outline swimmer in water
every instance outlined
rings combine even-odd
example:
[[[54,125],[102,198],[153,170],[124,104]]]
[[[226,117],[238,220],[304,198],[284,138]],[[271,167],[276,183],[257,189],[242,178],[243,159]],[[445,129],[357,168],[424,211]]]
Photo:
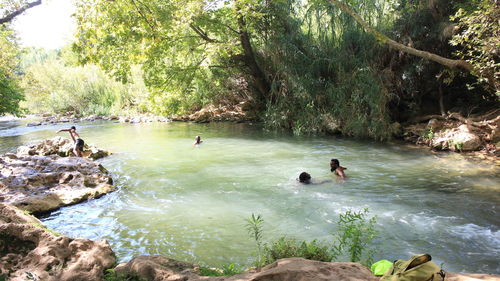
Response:
[[[194,141],[193,146],[197,146],[201,144],[203,141],[202,141],[200,136],[196,136],[195,139],[195,143]]]
[[[336,176],[337,176],[341,179],[345,179],[346,177],[345,173],[343,172],[348,168],[341,166],[340,167],[339,160],[337,159],[331,159],[330,166],[331,168],[331,172],[334,172]]]

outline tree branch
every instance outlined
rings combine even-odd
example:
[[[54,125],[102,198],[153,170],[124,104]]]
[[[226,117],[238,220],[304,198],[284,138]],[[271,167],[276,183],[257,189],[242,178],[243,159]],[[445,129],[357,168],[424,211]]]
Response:
[[[221,43],[220,41],[210,38],[206,32],[204,31],[199,27],[194,25],[195,24],[190,23],[189,25],[191,29],[193,29],[201,38],[210,43]]]
[[[17,16],[18,16],[28,9],[36,6],[41,4],[42,2],[42,0],[37,0],[37,1],[30,3],[6,16],[0,19],[0,24],[2,24],[7,23],[11,21]]]
[[[426,51],[422,51],[417,49],[406,46],[391,39],[374,29],[369,25],[352,9],[344,3],[338,0],[327,0],[337,6],[345,12],[351,15],[357,23],[361,25],[366,31],[372,33],[378,41],[384,43],[397,50],[413,55],[429,60],[436,62],[447,67],[451,69],[460,69],[464,70],[468,72],[474,72],[474,67],[466,61],[462,60],[454,60],[446,58],[440,56]]]

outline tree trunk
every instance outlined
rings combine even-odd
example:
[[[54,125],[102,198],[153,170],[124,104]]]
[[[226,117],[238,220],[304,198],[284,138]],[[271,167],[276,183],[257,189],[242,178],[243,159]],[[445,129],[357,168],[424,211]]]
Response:
[[[330,2],[339,7],[344,11],[351,15],[355,20],[359,24],[368,32],[372,33],[378,41],[384,43],[397,50],[429,60],[436,62],[447,67],[451,69],[460,69],[464,70],[468,72],[473,72],[474,70],[473,66],[467,62],[463,60],[454,60],[442,57],[438,55],[406,46],[391,39],[374,29],[365,22],[362,19],[357,13],[344,3],[337,0],[327,0]]]
[[[2,18],[0,18],[0,24],[2,24],[7,23],[11,21],[17,16],[21,14],[28,9],[41,4],[42,2],[42,0],[37,0],[37,1],[30,3],[9,14]]]
[[[255,81],[255,87],[259,93],[260,97],[264,102],[266,100],[271,89],[270,84],[261,68],[260,67],[257,62],[255,56],[250,40],[250,36],[246,29],[245,19],[240,15],[238,19],[239,31],[240,42],[244,52],[244,60],[245,64],[249,67],[251,74]]]

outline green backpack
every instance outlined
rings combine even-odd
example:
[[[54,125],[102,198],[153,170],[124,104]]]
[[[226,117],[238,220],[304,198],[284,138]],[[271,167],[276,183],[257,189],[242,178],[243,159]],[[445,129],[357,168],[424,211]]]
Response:
[[[431,256],[427,254],[414,255],[410,260],[399,260],[395,261],[392,268],[388,271],[381,277],[380,281],[444,281],[445,275],[441,268],[433,262],[431,260]]]

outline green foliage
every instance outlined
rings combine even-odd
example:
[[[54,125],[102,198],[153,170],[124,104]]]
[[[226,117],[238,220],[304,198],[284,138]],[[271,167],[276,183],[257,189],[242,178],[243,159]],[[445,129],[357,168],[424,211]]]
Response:
[[[339,255],[343,253],[347,253],[351,262],[360,262],[369,266],[373,261],[374,249],[370,249],[369,247],[378,232],[375,228],[376,217],[372,217],[371,219],[367,219],[368,209],[363,209],[365,210],[357,212],[349,210],[339,216],[339,220],[338,225],[339,229],[338,233],[333,234],[336,239],[333,248],[334,254]]]
[[[281,237],[270,244],[266,244],[264,247],[264,258],[261,265],[269,264],[279,259],[291,257],[301,257],[307,259],[329,262],[336,258],[330,250],[329,246],[321,242],[314,240],[309,242],[305,241],[297,241],[296,239],[284,237]]]
[[[251,217],[247,219],[246,220],[247,224],[246,226],[248,233],[254,240],[256,242],[258,254],[258,258],[256,262],[257,264],[261,264],[262,258],[262,240],[263,226],[264,220],[260,214],[256,216],[252,213]]]
[[[323,242],[315,240],[309,241],[299,241],[295,239],[284,236],[270,243],[263,244],[262,256],[260,249],[258,257],[255,263],[256,266],[264,266],[282,258],[299,257],[314,260],[329,262],[344,257],[348,257],[351,262],[360,262],[369,266],[372,262],[374,251],[371,244],[379,232],[375,229],[376,217],[367,218],[368,212],[368,208],[362,211],[357,212],[349,210],[339,216],[338,227],[338,231],[333,233],[334,241],[330,242]],[[247,220],[247,229],[257,243],[258,248],[262,247],[262,231],[263,217],[253,215]]]
[[[220,269],[218,268],[200,267],[200,275],[203,276],[230,276],[238,274],[242,272],[243,272],[243,268],[234,264],[228,264],[230,265],[225,265]]]
[[[16,115],[22,114],[22,111],[19,106],[19,102],[24,99],[18,84],[18,76],[17,69],[19,50],[17,46],[16,40],[11,30],[0,24],[0,115],[8,113]]]
[[[132,274],[119,274],[114,271],[116,270],[110,269],[106,269],[103,278],[106,281],[147,281],[147,279],[146,278],[142,278],[136,275]]]
[[[426,130],[423,134],[423,136],[424,138],[429,140],[433,138],[434,137],[434,133],[432,129],[433,128],[430,128]]]
[[[6,281],[7,280],[7,276],[5,275],[0,275],[0,281]]]
[[[448,147],[449,146],[451,150],[456,151],[457,151],[461,152],[463,148],[463,144],[462,142],[458,142],[454,140],[450,140],[448,143]]]
[[[466,60],[473,65],[477,72],[475,74],[479,77],[479,81],[491,85],[490,90],[495,91],[497,98],[500,97],[500,24],[500,7],[494,1],[484,0],[476,0],[471,2],[476,5],[468,6],[463,4],[451,18],[452,20],[456,21],[460,30],[458,34],[454,35],[450,43],[460,48],[454,53],[461,58]],[[469,4],[468,0],[465,4]]]
[[[23,62],[26,67],[22,83],[27,99],[23,105],[32,113],[64,113],[70,111],[80,115],[89,115],[94,114],[99,115],[122,114],[129,111],[138,112],[148,107],[147,90],[143,84],[140,71],[135,69],[129,83],[125,84],[112,80],[95,65],[75,66],[68,64],[61,58],[62,54],[46,53],[36,50],[26,52]],[[66,53],[65,57],[72,57]]]

